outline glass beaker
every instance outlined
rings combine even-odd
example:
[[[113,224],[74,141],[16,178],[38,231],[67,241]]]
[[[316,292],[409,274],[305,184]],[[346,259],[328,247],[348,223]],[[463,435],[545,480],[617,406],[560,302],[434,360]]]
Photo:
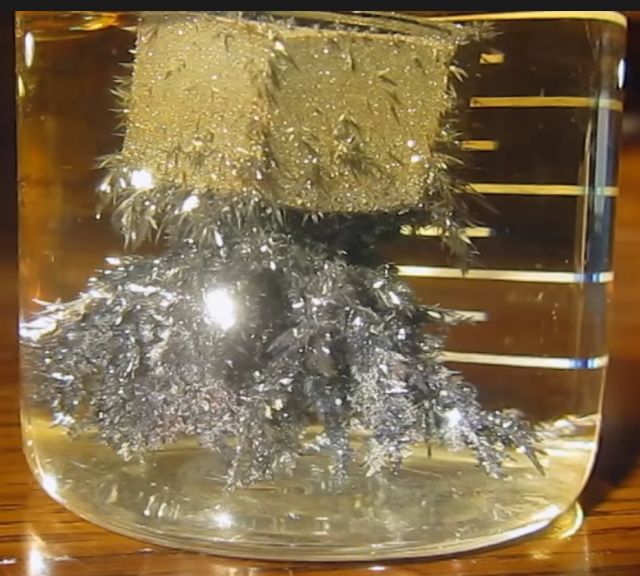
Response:
[[[22,12],[17,15],[17,57],[23,427],[26,456],[46,492],[80,516],[122,533],[163,544],[231,555],[281,559],[339,560],[452,553],[498,543],[542,528],[575,503],[596,454],[607,353],[607,304],[611,281],[612,218],[615,204],[626,20],[617,12],[534,12],[412,15],[392,12]]]

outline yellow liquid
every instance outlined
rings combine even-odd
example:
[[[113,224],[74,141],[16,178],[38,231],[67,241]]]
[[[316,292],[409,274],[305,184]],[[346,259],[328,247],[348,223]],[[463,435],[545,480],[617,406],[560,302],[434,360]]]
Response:
[[[429,457],[424,447],[414,447],[398,472],[367,478],[362,471],[353,471],[344,483],[337,482],[327,470],[326,461],[316,456],[303,456],[294,474],[231,492],[225,490],[225,469],[212,453],[186,444],[147,455],[143,461],[125,464],[114,452],[87,439],[69,440],[63,429],[51,427],[49,419],[24,416],[27,459],[43,487],[51,496],[82,517],[119,532],[162,544],[229,555],[276,559],[349,560],[447,554],[494,544],[541,529],[570,507],[586,479],[596,447],[597,416],[549,423],[548,439],[541,443],[545,476],[541,477],[526,459],[517,454],[507,467],[508,479],[495,481],[477,468],[474,457],[465,453],[455,454],[436,448]]]
[[[230,492],[225,489],[225,468],[213,453],[198,448],[191,439],[127,463],[89,436],[72,438],[43,411],[32,406],[25,388],[22,417],[26,456],[41,485],[51,496],[79,515],[118,532],[164,544],[229,555],[302,560],[342,560],[447,554],[498,543],[541,529],[574,503],[588,477],[596,452],[607,353],[606,312],[611,283],[611,218],[615,205],[617,127],[620,119],[618,73],[625,31],[618,20],[575,15],[567,20],[523,16],[498,20],[495,42],[483,48],[469,46],[459,59],[462,67],[478,64],[460,90],[465,176],[493,209],[476,208],[478,225],[467,230],[480,254],[465,277],[446,258],[432,229],[405,230],[380,252],[401,266],[401,272],[424,302],[458,310],[474,321],[450,329],[445,360],[479,390],[479,401],[489,409],[515,408],[522,411],[541,436],[543,476],[519,453],[506,466],[507,480],[493,480],[478,468],[472,454],[414,446],[398,471],[368,477],[355,466],[341,484],[334,479],[323,457],[304,453],[293,475]],[[122,241],[106,220],[95,220],[96,187],[102,175],[95,168],[96,159],[121,147],[111,88],[134,44],[135,18],[121,13],[43,14],[21,14],[18,23],[19,150],[22,320],[38,308],[34,300],[73,299],[105,257],[123,254]]]

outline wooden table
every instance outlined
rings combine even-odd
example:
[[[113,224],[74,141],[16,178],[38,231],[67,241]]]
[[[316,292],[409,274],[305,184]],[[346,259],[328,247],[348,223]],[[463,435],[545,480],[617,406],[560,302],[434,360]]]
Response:
[[[159,548],[115,535],[79,519],[48,498],[31,478],[21,452],[18,413],[18,393],[15,327],[15,258],[9,253],[0,259],[0,474],[0,575],[58,576],[63,575],[172,575],[259,576],[265,574],[367,574],[379,571],[397,574],[477,576],[502,575],[640,575],[640,465],[636,440],[640,431],[640,307],[638,301],[640,276],[640,146],[627,146],[623,156],[622,190],[618,213],[616,264],[617,274],[614,303],[613,358],[610,371],[602,449],[592,480],[582,499],[586,517],[583,527],[573,536],[561,539],[549,532],[510,545],[460,557],[427,562],[423,561],[368,564],[280,564],[219,558]]]

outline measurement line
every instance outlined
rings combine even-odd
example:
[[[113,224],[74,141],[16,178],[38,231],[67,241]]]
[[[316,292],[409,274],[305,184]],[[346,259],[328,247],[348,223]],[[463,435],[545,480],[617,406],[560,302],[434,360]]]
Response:
[[[591,20],[610,22],[627,28],[627,18],[618,12],[610,11],[530,11],[528,12],[518,12],[475,14],[428,17],[428,19],[435,20],[458,21],[488,21],[511,20],[527,20],[560,19]]]
[[[421,226],[403,225],[400,229],[400,233],[405,236],[430,237],[441,237],[443,233],[442,229],[436,226]],[[494,230],[487,227],[468,227],[463,229],[462,233],[465,238],[488,238],[494,236]]]
[[[536,195],[555,196],[582,196],[586,195],[589,187],[581,185],[545,184],[493,183],[472,183],[471,186],[476,192],[484,194]],[[618,195],[618,187],[595,187],[595,195],[614,197]]]
[[[608,365],[609,355],[586,358],[537,356],[529,355],[510,355],[466,352],[444,351],[441,358],[448,362],[466,363],[490,365],[545,369],[573,370],[578,369],[596,370],[604,368]]]
[[[623,109],[623,103],[619,100],[604,98],[595,98],[575,96],[475,96],[470,99],[469,106],[472,108],[589,108],[608,109],[621,112]]]
[[[405,265],[399,265],[398,269],[399,275],[405,277],[444,279],[486,280],[503,281],[543,283],[573,284],[592,283],[604,284],[612,282],[614,276],[612,271],[587,273],[543,271],[527,270],[481,269],[472,269],[464,273],[459,269],[448,267],[436,267]]]
[[[495,140],[465,140],[461,142],[461,149],[465,151],[494,151],[498,149],[499,143]]]
[[[504,63],[505,57],[504,53],[481,53],[479,59],[480,64],[487,65],[495,65]]]

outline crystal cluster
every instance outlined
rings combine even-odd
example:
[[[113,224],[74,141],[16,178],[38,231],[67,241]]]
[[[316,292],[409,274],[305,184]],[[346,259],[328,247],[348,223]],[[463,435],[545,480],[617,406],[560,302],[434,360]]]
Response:
[[[522,451],[538,468],[534,438],[527,423],[512,411],[486,411],[478,402],[474,388],[442,363],[443,328],[457,320],[453,314],[420,304],[392,266],[376,261],[375,242],[413,217],[439,224],[452,248],[465,251],[457,231],[462,224],[464,187],[448,175],[447,166],[432,149],[448,102],[441,69],[448,71],[456,48],[467,32],[434,28],[411,40],[399,33],[363,32],[358,26],[312,27],[274,19],[255,21],[228,16],[192,15],[143,18],[127,113],[127,135],[122,152],[109,160],[109,172],[99,191],[113,207],[114,223],[132,247],[155,235],[166,244],[161,255],[109,258],[75,301],[49,304],[21,326],[30,393],[71,434],[91,434],[129,460],[189,438],[225,461],[229,488],[244,486],[294,470],[300,456],[322,453],[337,478],[359,469],[368,476],[398,469],[412,445],[439,443],[453,450],[472,449],[485,472],[499,478],[510,449]],[[264,130],[252,131],[254,117],[246,107],[246,89],[254,100],[273,106],[257,119],[271,125],[272,145],[265,146]],[[415,99],[418,84],[404,84],[405,65],[431,83],[424,106]],[[256,93],[255,66],[270,70],[269,61],[277,62],[268,82],[278,95]],[[392,169],[393,161],[378,172],[381,157],[391,158],[404,147],[408,156]],[[378,70],[369,105],[362,82]],[[309,179],[309,166],[326,175],[325,185]],[[375,104],[380,85],[389,93],[385,106]],[[299,146],[305,129],[318,148]],[[354,150],[376,160],[366,170]],[[230,121],[224,125],[222,112],[235,99]],[[421,156],[414,172],[405,172],[413,154]],[[215,75],[226,76],[218,102]],[[291,95],[301,91],[310,98],[298,106]],[[418,134],[417,117],[427,117],[425,132]],[[311,87],[305,84],[324,70],[330,72]],[[313,114],[309,106],[320,111],[305,127],[302,117]],[[204,87],[216,106],[205,107]],[[363,112],[373,102],[370,121]],[[197,145],[205,131],[212,138]]]

